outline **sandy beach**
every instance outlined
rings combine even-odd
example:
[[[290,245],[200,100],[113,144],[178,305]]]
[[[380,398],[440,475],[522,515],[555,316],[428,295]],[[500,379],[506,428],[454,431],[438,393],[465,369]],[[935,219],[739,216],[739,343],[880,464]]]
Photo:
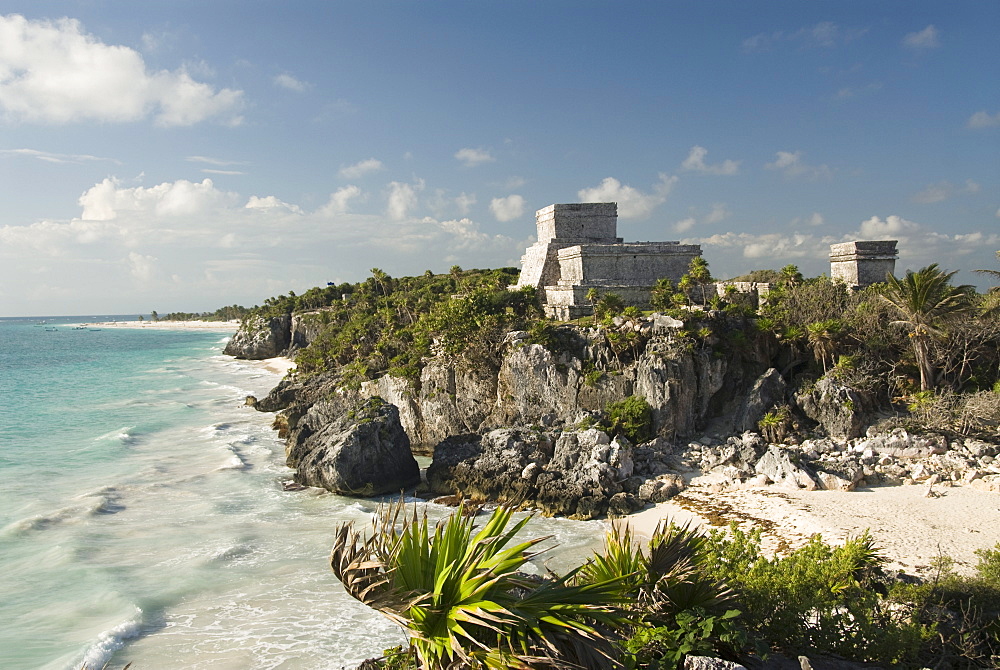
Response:
[[[692,487],[669,501],[627,518],[637,532],[650,535],[660,520],[668,518],[681,523],[689,521],[701,527],[724,526],[735,520],[745,529],[760,527],[763,532],[763,547],[773,552],[784,545],[796,549],[818,532],[826,541],[837,544],[868,529],[889,561],[889,567],[911,574],[926,574],[933,559],[943,554],[954,558],[958,571],[970,573],[979,560],[974,550],[994,547],[1000,540],[1000,495],[959,486],[946,487],[934,486],[934,496],[927,497],[927,485],[860,488],[852,492],[791,490],[772,486],[712,493],[707,487]]]
[[[79,325],[91,328],[116,328],[149,329],[196,330],[227,332],[235,332],[239,327],[239,321],[173,321],[165,320],[155,321],[145,320],[141,321],[132,320],[130,321],[120,321],[85,323]]]

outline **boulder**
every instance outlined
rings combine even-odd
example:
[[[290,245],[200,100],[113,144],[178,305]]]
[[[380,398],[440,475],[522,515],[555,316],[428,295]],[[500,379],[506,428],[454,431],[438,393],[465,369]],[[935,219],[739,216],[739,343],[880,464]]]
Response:
[[[733,429],[738,432],[756,430],[758,422],[764,414],[774,406],[784,402],[787,391],[787,384],[777,369],[771,368],[758,378],[751,389],[741,403],[734,418]]]
[[[821,490],[833,490],[852,491],[864,478],[864,470],[862,466],[848,459],[837,461],[825,461],[813,464],[815,472],[814,477]]]
[[[294,480],[299,484],[323,488],[340,495],[364,497],[401,491],[418,483],[420,479],[419,468],[410,450],[410,442],[400,423],[398,409],[376,397],[346,407],[343,401],[332,399],[315,403],[291,433],[286,448],[286,461],[289,467],[295,468]]]
[[[772,444],[755,466],[755,472],[765,475],[775,484],[799,489],[815,490],[818,485],[807,468],[799,463],[798,455],[787,449]]]
[[[239,359],[260,360],[276,357],[280,355],[288,349],[291,341],[291,317],[288,313],[268,318],[258,315],[250,316],[242,322],[239,329],[226,345],[223,353]]]
[[[991,474],[972,480],[968,485],[975,489],[986,492],[1000,493],[1000,474]]]
[[[827,434],[833,437],[849,439],[863,435],[865,424],[864,400],[859,393],[830,376],[824,376],[809,391],[795,395],[795,402],[805,415],[818,423]]]
[[[683,476],[676,474],[665,474],[645,482],[639,486],[638,496],[641,501],[655,504],[667,501],[683,491],[686,487],[686,483]]]

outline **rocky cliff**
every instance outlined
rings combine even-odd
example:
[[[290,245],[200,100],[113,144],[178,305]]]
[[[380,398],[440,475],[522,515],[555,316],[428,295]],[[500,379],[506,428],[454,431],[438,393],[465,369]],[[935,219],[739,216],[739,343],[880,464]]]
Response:
[[[527,334],[516,332],[509,334],[498,366],[443,355],[427,360],[417,380],[386,375],[351,389],[341,384],[336,374],[318,375],[304,380],[285,379],[257,407],[264,411],[284,411],[292,427],[316,400],[334,393],[344,397],[380,397],[399,408],[400,420],[415,448],[428,449],[449,437],[498,428],[532,426],[571,427],[614,402],[632,395],[643,396],[652,408],[652,432],[657,435],[673,437],[693,434],[719,415],[742,406],[741,421],[753,424],[769,406],[759,402],[746,404],[746,393],[762,371],[753,363],[734,364],[708,349],[691,348],[669,334],[651,336],[635,357],[619,365],[614,351],[598,329],[576,329],[577,341],[574,350],[552,351],[540,345],[527,343]]]

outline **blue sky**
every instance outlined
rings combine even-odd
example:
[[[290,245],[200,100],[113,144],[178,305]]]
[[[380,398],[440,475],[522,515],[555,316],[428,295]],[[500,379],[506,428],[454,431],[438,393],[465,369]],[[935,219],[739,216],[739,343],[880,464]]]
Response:
[[[700,243],[714,275],[725,279],[752,269],[796,264],[809,276],[828,271],[828,244],[853,239],[899,239],[898,272],[935,262],[984,289],[992,284],[972,268],[998,268],[1000,220],[1000,2],[618,2],[529,0],[439,2],[55,1],[0,2],[0,316],[208,310],[335,281],[360,281],[376,266],[395,276],[462,267],[515,266],[534,234],[534,211],[554,202],[618,201],[620,237]]]

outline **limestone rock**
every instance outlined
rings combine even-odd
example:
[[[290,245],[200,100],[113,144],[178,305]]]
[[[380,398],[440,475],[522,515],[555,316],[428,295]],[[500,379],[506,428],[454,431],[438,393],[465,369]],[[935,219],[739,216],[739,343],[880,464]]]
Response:
[[[972,480],[968,485],[977,490],[988,492],[1000,493],[1000,474],[991,474]]]
[[[759,420],[772,406],[784,402],[787,390],[787,385],[779,372],[774,368],[770,368],[764,374],[760,376],[742,402],[735,416],[733,427],[737,432],[742,432],[756,429]]]
[[[865,401],[858,393],[830,376],[823,376],[809,392],[795,395],[795,401],[799,408],[811,419],[817,422],[828,435],[847,439],[862,436],[864,429],[864,411]]]
[[[639,488],[638,496],[641,501],[655,504],[667,501],[683,491],[686,487],[686,483],[683,476],[675,474],[665,474],[643,483]]]
[[[794,452],[773,444],[756,464],[755,469],[757,473],[765,475],[776,484],[788,487],[810,490],[816,490],[817,484],[810,472],[798,462],[798,458]]]
[[[735,662],[725,660],[720,658],[701,656],[685,656],[683,670],[747,670],[744,666]]]
[[[258,315],[246,319],[224,349],[224,354],[240,359],[261,360],[278,356],[288,349],[291,336],[291,317],[287,313],[267,319]]]
[[[849,491],[854,490],[864,478],[864,471],[862,467],[848,459],[840,461],[827,461],[813,464],[815,471],[814,477],[821,490],[836,490]]]
[[[350,407],[336,400],[323,401],[315,404],[291,433],[286,449],[287,465],[296,469],[294,480],[301,485],[320,487],[341,495],[368,497],[385,493],[398,492],[419,482],[419,468],[410,451],[410,442],[400,423],[398,409],[376,397]]]

